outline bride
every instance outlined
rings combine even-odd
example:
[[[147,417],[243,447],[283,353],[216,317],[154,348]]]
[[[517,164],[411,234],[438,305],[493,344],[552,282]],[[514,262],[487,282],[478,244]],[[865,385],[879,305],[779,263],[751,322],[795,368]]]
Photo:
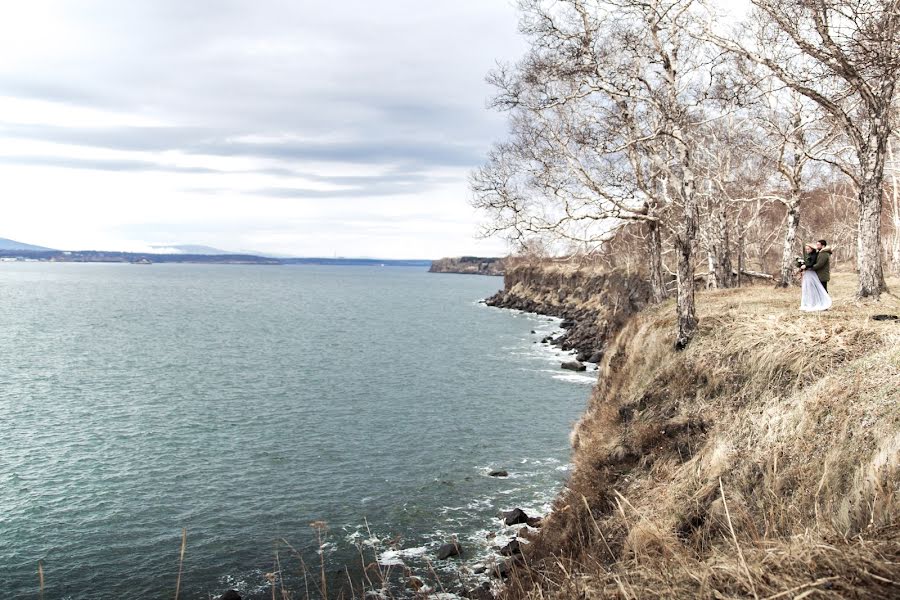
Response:
[[[800,268],[802,273],[801,288],[801,302],[800,309],[803,311],[819,311],[828,310],[832,304],[832,300],[822,285],[816,272],[811,267],[816,264],[817,253],[816,249],[811,244],[807,244],[804,248],[803,264]]]

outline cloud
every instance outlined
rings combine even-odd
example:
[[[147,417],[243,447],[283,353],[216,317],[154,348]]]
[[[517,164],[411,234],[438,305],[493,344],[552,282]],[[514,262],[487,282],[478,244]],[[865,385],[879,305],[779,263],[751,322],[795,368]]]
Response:
[[[210,222],[218,222],[243,199],[266,197],[286,203],[315,200],[322,204],[322,228],[335,226],[325,217],[334,198],[377,204],[408,196],[428,197],[435,219],[448,210],[474,226],[477,217],[466,204],[465,172],[480,163],[489,144],[505,132],[504,118],[484,110],[489,90],[483,77],[496,61],[515,59],[523,49],[516,32],[516,13],[509,2],[476,0],[394,1],[387,3],[353,0],[326,3],[286,0],[259,3],[246,0],[141,0],[126,3],[102,0],[75,3],[53,1],[12,6],[0,27],[0,124],[0,195],[54,202],[52,184],[34,185],[34,178],[51,179],[87,215],[114,226],[104,208],[116,201],[124,223],[139,219],[144,209],[129,200],[128,188],[151,185],[156,194],[207,209]],[[23,204],[7,223],[27,224],[43,216]],[[102,185],[88,186],[78,170],[111,178]],[[219,206],[204,198],[222,194],[238,199]],[[413,241],[423,235],[411,227],[404,235]],[[208,244],[207,238],[165,241]],[[455,240],[455,247],[471,243],[471,236]],[[121,235],[121,230],[105,229],[103,236]],[[236,246],[207,231],[220,244]],[[271,213],[269,223],[286,219]],[[451,207],[437,207],[435,197]]]

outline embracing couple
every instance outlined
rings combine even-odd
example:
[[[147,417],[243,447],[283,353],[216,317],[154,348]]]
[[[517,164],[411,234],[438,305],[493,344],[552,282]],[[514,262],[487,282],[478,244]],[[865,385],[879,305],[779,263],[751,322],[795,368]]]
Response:
[[[820,240],[814,244],[805,245],[803,258],[798,260],[798,265],[801,275],[801,304],[800,309],[804,311],[818,311],[830,309],[832,301],[827,291],[828,283],[830,279],[830,265],[831,251],[827,246],[826,240]]]

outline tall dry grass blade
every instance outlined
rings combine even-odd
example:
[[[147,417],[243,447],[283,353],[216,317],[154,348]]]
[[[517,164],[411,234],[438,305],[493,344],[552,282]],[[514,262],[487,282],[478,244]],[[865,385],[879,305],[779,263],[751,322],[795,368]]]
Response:
[[[745,572],[750,587],[753,594],[754,598],[758,600],[758,595],[751,575],[742,550],[736,536],[732,522],[724,491],[724,487],[721,478],[718,478],[720,492],[726,516],[728,526],[739,557],[740,562]]]
[[[39,596],[40,600],[43,600],[44,594],[44,576],[42,564],[42,561],[39,561],[38,566],[39,590]]]
[[[586,509],[590,517],[595,529],[600,537],[604,545],[612,560],[615,561],[616,557],[612,551],[599,525],[593,515],[586,497],[582,494],[581,496]]]
[[[818,579],[815,581],[800,585],[767,597],[762,600],[774,600],[785,596],[789,596],[797,592],[806,588],[815,587],[827,582],[839,579],[837,576],[832,576]]]
[[[183,562],[186,546],[186,528],[183,528],[182,533],[182,538],[180,551],[179,566],[178,575],[176,585],[175,596],[175,600],[178,600],[180,591],[180,586],[183,570]]]

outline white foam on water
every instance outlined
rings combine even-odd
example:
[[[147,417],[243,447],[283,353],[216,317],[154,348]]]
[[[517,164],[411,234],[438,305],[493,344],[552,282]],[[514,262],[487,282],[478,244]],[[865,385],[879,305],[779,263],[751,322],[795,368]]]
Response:
[[[586,375],[575,372],[565,372],[550,370],[542,370],[542,372],[551,373],[553,378],[558,380],[571,382],[586,385],[593,385],[597,383],[597,374],[590,375]]]

